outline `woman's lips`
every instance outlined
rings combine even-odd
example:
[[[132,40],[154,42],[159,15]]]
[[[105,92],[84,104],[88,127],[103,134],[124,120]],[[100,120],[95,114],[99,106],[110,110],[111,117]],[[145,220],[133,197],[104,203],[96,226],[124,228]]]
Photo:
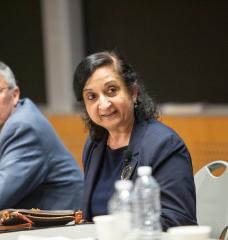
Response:
[[[117,111],[113,111],[113,112],[105,114],[101,114],[101,117],[104,118],[110,118],[114,116],[115,114],[116,116]]]

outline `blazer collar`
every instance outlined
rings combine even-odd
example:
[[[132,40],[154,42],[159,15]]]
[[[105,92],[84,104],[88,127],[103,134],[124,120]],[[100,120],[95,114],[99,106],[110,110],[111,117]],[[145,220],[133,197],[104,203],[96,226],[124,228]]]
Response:
[[[103,161],[103,158],[105,151],[107,143],[107,136],[106,136],[99,142],[95,142],[88,156],[90,164],[88,170],[87,175],[90,177],[87,177],[88,181],[87,181],[89,186],[93,183],[96,178],[97,173],[98,175],[99,169]],[[92,160],[91,158],[92,156]]]
[[[105,136],[105,138],[99,142],[95,142],[89,152],[88,157],[89,164],[88,171],[86,174],[86,179],[85,186],[84,186],[86,190],[85,192],[83,206],[84,204],[84,210],[85,218],[88,220],[92,220],[90,214],[90,209],[89,211],[90,203],[90,198],[97,176],[99,172],[100,167],[103,161],[103,157],[105,152],[107,140],[107,136]]]
[[[132,157],[130,163],[132,170],[130,174],[128,179],[135,180],[137,176],[136,170],[142,156],[140,151],[143,137],[146,131],[147,127],[147,123],[146,121],[140,122],[136,120],[135,121],[129,143],[128,150],[129,151],[132,153]]]

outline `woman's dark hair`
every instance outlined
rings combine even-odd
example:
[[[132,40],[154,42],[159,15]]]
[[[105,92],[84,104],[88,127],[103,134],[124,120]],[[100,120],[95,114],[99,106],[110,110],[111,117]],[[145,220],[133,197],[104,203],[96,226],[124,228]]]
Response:
[[[74,91],[77,101],[82,102],[82,107],[84,114],[83,118],[87,127],[89,128],[90,134],[93,140],[98,140],[102,138],[107,131],[107,130],[100,126],[94,123],[90,118],[86,110],[83,99],[83,89],[87,81],[96,70],[101,67],[106,66],[113,66],[121,77],[123,81],[126,85],[130,92],[134,88],[136,88],[138,92],[137,101],[135,105],[135,115],[136,119],[140,121],[149,119],[154,118],[154,119],[158,118],[158,113],[156,105],[153,101],[151,97],[146,94],[144,87],[139,81],[138,75],[134,69],[119,53],[112,51],[111,52],[105,51],[106,52],[101,52],[90,55],[80,62],[76,69],[74,76],[73,83],[73,87]]]

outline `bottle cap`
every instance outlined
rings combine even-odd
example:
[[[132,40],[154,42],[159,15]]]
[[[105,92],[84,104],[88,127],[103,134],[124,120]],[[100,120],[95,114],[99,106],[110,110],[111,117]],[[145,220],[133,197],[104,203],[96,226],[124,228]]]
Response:
[[[132,181],[128,180],[119,180],[115,182],[115,188],[118,190],[131,190],[133,186],[133,185]]]
[[[138,176],[151,175],[152,171],[152,168],[149,166],[140,166],[137,170],[137,172]]]

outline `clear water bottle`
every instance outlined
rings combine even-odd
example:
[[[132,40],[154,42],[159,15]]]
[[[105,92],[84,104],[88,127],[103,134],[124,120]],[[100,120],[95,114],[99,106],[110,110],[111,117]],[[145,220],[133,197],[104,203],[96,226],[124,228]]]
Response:
[[[108,212],[114,217],[116,230],[118,233],[118,237],[117,237],[119,240],[124,239],[126,239],[131,229],[132,206],[132,195],[133,183],[129,180],[119,180],[115,182],[115,191],[108,203]]]
[[[133,226],[138,232],[142,236],[137,239],[158,239],[150,236],[151,235],[155,236],[159,236],[159,234],[162,230],[160,222],[161,207],[160,206],[160,188],[156,180],[152,176],[152,168],[148,166],[142,166],[137,169],[138,178],[136,179],[134,191],[133,196]]]

